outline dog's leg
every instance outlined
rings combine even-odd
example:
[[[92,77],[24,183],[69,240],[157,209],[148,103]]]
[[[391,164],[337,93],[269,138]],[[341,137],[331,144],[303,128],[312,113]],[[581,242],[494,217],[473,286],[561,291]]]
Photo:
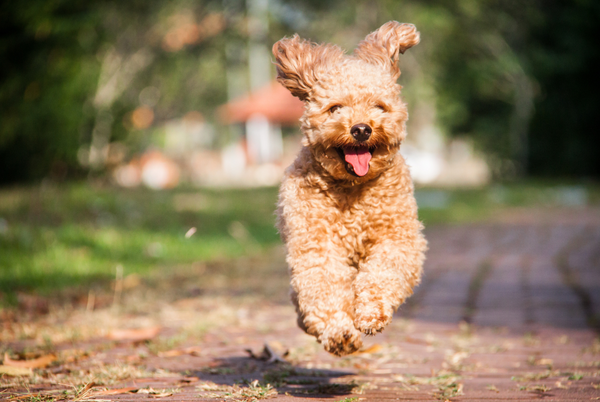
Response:
[[[287,261],[290,271],[292,291],[292,300],[296,305],[299,326],[308,333],[316,337],[331,354],[346,355],[359,349],[362,344],[361,332],[356,329],[354,323],[354,293],[352,284],[357,272],[356,267],[348,266],[347,251],[334,243],[332,224],[335,219],[336,209],[322,191],[306,178],[301,169],[299,174],[290,174],[282,183],[278,208],[278,220],[277,225],[287,249]],[[303,158],[311,158],[306,150],[296,163],[303,167]]]
[[[361,334],[354,326],[353,308],[354,294],[352,287],[352,281],[356,273],[356,269],[348,266],[339,258],[334,257],[329,253],[315,253],[309,252],[298,259],[287,257],[291,268],[292,299],[296,305],[299,316],[299,324],[306,332],[316,337],[328,352],[337,355],[346,355],[359,349],[362,344]]]
[[[369,256],[359,266],[359,271],[353,283],[354,292],[356,296],[355,305],[355,318],[354,323],[356,328],[365,334],[372,335],[382,331],[391,320],[394,312],[405,299],[413,293],[413,288],[420,280],[423,258],[424,240],[419,236],[414,243],[396,244],[392,242],[383,242],[373,247]]]

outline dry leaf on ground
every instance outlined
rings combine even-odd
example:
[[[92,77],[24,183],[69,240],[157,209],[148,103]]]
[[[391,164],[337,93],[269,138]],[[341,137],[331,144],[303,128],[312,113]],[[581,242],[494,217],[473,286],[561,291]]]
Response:
[[[288,351],[284,352],[283,357],[276,353],[271,346],[266,342],[263,349],[260,354],[256,354],[250,349],[245,350],[249,355],[252,358],[259,360],[265,361],[270,364],[270,363],[274,363],[279,362],[284,363],[288,362],[283,358],[288,355]]]
[[[186,383],[194,383],[199,381],[200,380],[198,377],[188,376],[189,377],[185,377],[179,380],[179,382]]]
[[[151,388],[145,388],[141,389],[137,389],[136,393],[141,394],[147,394],[152,397],[157,398],[168,397],[173,395],[173,392],[170,392],[166,390],[155,390]]]
[[[92,393],[90,397],[104,396],[111,395],[123,394],[133,392],[138,390],[138,388],[136,387],[125,387],[127,388],[110,389],[97,391]]]
[[[188,354],[195,356],[198,356],[202,349],[198,346],[194,346],[183,349],[176,349],[157,353],[159,357],[174,357],[183,355]]]
[[[126,341],[139,342],[149,340],[156,337],[159,333],[162,327],[156,326],[154,327],[143,328],[135,329],[117,329],[111,330],[107,335],[108,340],[122,341]]]
[[[58,358],[54,355],[45,355],[35,359],[29,360],[12,360],[5,352],[4,357],[3,365],[8,366],[26,368],[44,368],[48,366]]]
[[[409,336],[405,336],[404,341],[408,343],[419,344],[427,345],[431,345],[431,342],[426,340],[421,340],[423,339],[416,338]]]
[[[93,382],[88,382],[84,387],[84,388],[77,392],[77,396],[73,399],[76,401],[87,399],[92,389],[92,388],[97,385]]]
[[[8,366],[4,365],[0,365],[0,375],[17,376],[29,376],[33,374],[32,368],[20,367]]]
[[[383,347],[379,344],[375,344],[367,348],[352,353],[352,355],[365,354],[371,353],[375,353],[381,350],[382,348]]]

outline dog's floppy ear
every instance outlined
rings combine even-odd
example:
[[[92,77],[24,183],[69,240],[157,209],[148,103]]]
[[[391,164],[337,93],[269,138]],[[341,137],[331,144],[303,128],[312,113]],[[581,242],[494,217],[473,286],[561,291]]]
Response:
[[[400,75],[400,70],[398,66],[398,62],[399,54],[404,52],[411,47],[419,43],[420,35],[413,24],[403,23],[402,24],[396,21],[389,21],[377,30],[371,33],[360,43],[354,52],[355,56],[367,62],[378,65],[389,71],[396,80]]]
[[[274,44],[272,50],[276,60],[275,64],[277,69],[277,80],[289,90],[295,96],[302,100],[306,100],[311,89],[317,81],[322,73],[326,71],[329,66],[339,60],[343,55],[343,51],[337,46],[325,44],[320,45],[301,39],[297,34],[290,38],[285,38],[279,41]]]

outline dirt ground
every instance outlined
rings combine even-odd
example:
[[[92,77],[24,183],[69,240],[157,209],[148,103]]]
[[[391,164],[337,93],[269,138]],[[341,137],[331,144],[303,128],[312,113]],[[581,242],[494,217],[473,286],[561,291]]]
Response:
[[[18,401],[73,400],[216,400],[345,401],[526,400],[569,401],[600,400],[600,211],[596,209],[518,210],[481,224],[428,227],[425,232],[430,244],[423,283],[382,334],[367,338],[363,351],[341,359],[327,354],[318,344],[296,327],[294,311],[287,299],[287,272],[281,247],[259,257],[174,269],[171,275],[144,279],[132,275],[116,279],[112,292],[84,292],[84,296],[73,295],[70,303],[46,303],[30,295],[22,295],[19,310],[2,310],[0,339],[6,352],[0,374],[0,399]]]

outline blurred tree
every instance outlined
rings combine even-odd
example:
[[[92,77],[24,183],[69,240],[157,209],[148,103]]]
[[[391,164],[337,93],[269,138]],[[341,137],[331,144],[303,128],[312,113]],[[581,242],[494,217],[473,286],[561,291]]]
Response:
[[[597,92],[600,87],[600,77],[597,70],[600,65],[600,3],[592,0],[579,0],[566,2],[555,0],[546,0],[539,4],[544,19],[539,23],[532,26],[529,50],[532,72],[539,84],[539,91],[535,106],[536,112],[533,118],[530,131],[530,173],[534,175],[555,176],[577,176],[600,177],[600,159],[598,155],[598,135],[600,124],[600,99]]]
[[[525,2],[488,0],[484,1],[450,0],[433,3],[443,4],[454,20],[444,38],[444,45],[437,49],[434,64],[441,73],[436,80],[440,118],[450,135],[465,135],[474,138],[481,149],[489,155],[500,176],[523,173],[538,176],[600,176],[600,161],[595,154],[595,130],[600,122],[597,111],[600,105],[595,93],[598,86],[598,77],[595,70],[599,62],[600,3],[586,0],[568,2],[552,1],[535,1]]]
[[[488,157],[496,174],[502,176],[525,172],[527,166],[528,136],[529,124],[534,112],[534,79],[528,70],[527,37],[529,25],[540,18],[535,2],[498,1],[448,0],[436,2],[438,6],[443,6],[445,16],[444,31],[439,44],[432,56],[432,63],[435,67],[434,75],[439,117],[448,134],[452,136],[465,136],[473,138],[478,146]]]
[[[35,0],[26,2],[3,2],[0,7],[0,96],[0,184],[49,177],[57,179],[84,173],[88,166],[102,169],[107,155],[107,146],[111,141],[120,140],[134,147],[148,142],[146,124],[139,127],[131,124],[131,113],[139,107],[146,107],[151,113],[150,124],[181,116],[190,111],[199,111],[209,115],[212,110],[226,99],[224,60],[225,37],[240,35],[240,27],[233,26],[225,30],[229,21],[223,17],[221,1],[192,2],[183,0],[165,3],[139,0],[78,2],[73,0],[48,1]]]
[[[0,183],[82,174],[90,167],[103,168],[110,142],[118,141],[127,145],[131,151],[141,150],[151,142],[149,131],[161,123],[197,110],[210,120],[215,107],[226,101],[228,95],[244,92],[248,82],[235,76],[247,69],[247,24],[245,0],[219,0],[152,2],[142,0],[116,1],[32,0],[25,2],[2,2],[0,11]],[[298,2],[287,0],[269,0],[269,29],[265,40],[271,43],[295,32],[317,41],[330,41],[350,50],[368,33],[389,19],[414,22],[422,33],[422,43],[402,58],[403,77],[410,106],[423,102],[436,111],[431,116],[448,136],[468,136],[488,156],[499,176],[530,172],[537,175],[579,175],[600,176],[600,160],[594,156],[598,103],[596,98],[600,4],[591,0],[533,0],[525,3],[515,0],[380,0],[375,2],[330,0]]]
[[[97,73],[94,52],[98,45],[99,38],[95,28],[99,21],[97,13],[88,11],[95,6],[93,1],[84,3],[59,1],[55,2],[34,0],[26,2],[2,2],[0,8],[0,119],[0,183],[30,179],[47,175],[62,177],[70,170],[79,170],[76,158],[82,124],[83,106],[92,90]]]

